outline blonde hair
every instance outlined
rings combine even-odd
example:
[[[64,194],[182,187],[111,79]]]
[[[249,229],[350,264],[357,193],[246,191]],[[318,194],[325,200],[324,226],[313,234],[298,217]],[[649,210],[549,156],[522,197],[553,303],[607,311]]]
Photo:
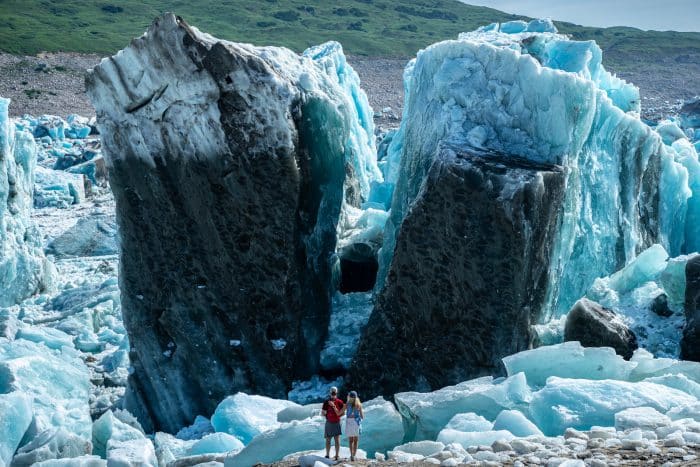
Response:
[[[359,397],[354,397],[356,398],[353,398],[352,406],[357,409],[361,409],[362,407],[361,401],[360,401]],[[348,396],[348,398],[350,398],[352,397]]]

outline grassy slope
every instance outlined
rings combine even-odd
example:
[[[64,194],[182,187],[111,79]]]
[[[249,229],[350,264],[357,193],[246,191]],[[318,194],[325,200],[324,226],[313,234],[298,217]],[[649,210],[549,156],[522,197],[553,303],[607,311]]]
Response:
[[[453,0],[340,0],[331,2],[319,0],[198,0],[161,1],[157,0],[109,0],[95,1],[73,0],[1,0],[0,5],[0,50],[17,54],[35,54],[41,51],[68,51],[110,54],[125,46],[131,38],[140,35],[154,17],[165,11],[173,11],[201,29],[221,38],[263,44],[285,45],[299,51],[311,45],[332,39],[339,40],[350,54],[374,56],[413,56],[418,49],[441,39],[455,38],[457,34],[494,21],[507,21],[518,17],[487,8],[465,5]],[[700,53],[700,33],[646,32],[631,28],[586,28],[560,22],[560,30],[579,39],[595,39],[609,54],[607,58],[622,65],[630,62],[651,61],[658,56]]]

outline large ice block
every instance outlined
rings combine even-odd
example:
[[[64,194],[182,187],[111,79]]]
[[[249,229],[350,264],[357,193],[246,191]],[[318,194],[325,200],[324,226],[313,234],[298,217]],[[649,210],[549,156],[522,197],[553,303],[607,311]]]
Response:
[[[657,384],[645,382],[630,383],[625,381],[605,380],[568,379],[550,376],[545,387],[534,393],[529,410],[532,418],[540,429],[548,436],[562,435],[567,428],[574,428],[580,430],[587,430],[594,426],[614,426],[616,413],[629,408],[640,407],[650,407],[664,414],[670,409],[694,402],[696,398],[679,390]]]
[[[613,379],[624,380],[628,379],[630,373],[636,365],[626,361],[611,348],[583,348],[578,341],[572,341],[522,352],[504,358],[503,362],[510,376],[522,372],[526,375],[528,383],[536,387],[543,387],[549,377],[554,376],[565,378],[575,378],[595,380]]]
[[[0,394],[0,462],[4,465],[9,465],[33,418],[32,405],[32,401],[30,397],[19,391],[16,391],[4,394]]]
[[[601,49],[594,41],[574,41],[545,27],[534,27],[533,33],[519,22],[505,27],[494,26],[459,35],[459,41],[444,41],[423,49],[404,74],[406,97],[401,128],[393,135],[388,153],[397,174],[390,217],[385,234],[378,285],[383,284],[402,223],[422,185],[440,143],[450,142],[472,148],[567,166],[567,197],[562,210],[563,219],[555,243],[546,311],[557,315],[567,311],[587,290],[595,278],[611,274],[633,260],[638,253],[655,243],[661,243],[672,256],[680,254],[695,239],[688,228],[697,225],[689,199],[693,196],[691,166],[698,154],[665,145],[661,136],[640,120],[640,90],[605,70]]]
[[[30,219],[30,213],[33,204],[32,197],[36,164],[36,146],[32,135],[26,131],[18,131],[10,120],[8,112],[9,99],[0,98],[0,233],[0,306],[12,305],[31,295],[49,289],[52,285],[55,272],[53,265],[45,258],[42,249],[42,240],[40,234]]]
[[[116,205],[121,243],[120,282],[124,320],[129,332],[132,368],[124,405],[149,427],[174,432],[200,414],[211,414],[223,397],[241,390],[283,398],[293,381],[309,379],[317,370],[328,326],[338,222],[347,206],[358,208],[368,199],[371,182],[382,180],[375,156],[372,115],[356,74],[347,63],[339,43],[326,43],[301,55],[280,47],[259,47],[216,39],[169,13],[156,18],[146,33],[87,73],[86,88],[95,108]]]
[[[102,415],[93,425],[92,430],[93,452],[103,458],[110,458],[110,450],[118,449],[123,453],[116,456],[121,458],[128,449],[127,447],[119,447],[119,443],[125,443],[131,441],[137,441],[146,439],[144,433],[133,427],[125,423],[115,416],[113,412],[109,410]]]
[[[284,409],[291,407],[299,407],[294,402],[257,395],[250,395],[240,392],[223,400],[217,407],[211,418],[211,424],[217,432],[223,432],[236,437],[246,445],[259,434],[277,427],[281,424],[277,421],[277,414]]]
[[[296,452],[315,450],[323,446],[323,434],[324,420],[320,416],[307,419],[283,424],[278,427],[261,433],[251,440],[241,451],[234,455],[226,458],[225,467],[248,467],[259,462],[270,463],[282,459],[285,455]]]
[[[488,419],[494,419],[503,409],[513,409],[527,406],[532,396],[524,374],[520,373],[501,381],[495,381],[490,377],[486,377],[475,379],[427,393],[408,392],[395,394],[394,398],[399,411],[404,419],[406,428],[406,440],[425,440],[435,439],[439,432],[451,419],[455,414],[472,412]]]
[[[363,403],[363,409],[365,417],[361,423],[361,436],[360,447],[369,453],[384,452],[399,444],[403,441],[404,437],[403,419],[392,403],[383,399],[381,396]]]
[[[76,351],[71,347],[64,347],[59,350],[53,350],[45,345],[21,339],[9,342],[0,342],[0,394],[19,390],[31,398],[34,418],[31,429],[31,436],[53,427],[61,427],[87,441],[91,438],[92,423],[89,406],[90,378],[88,370]]]

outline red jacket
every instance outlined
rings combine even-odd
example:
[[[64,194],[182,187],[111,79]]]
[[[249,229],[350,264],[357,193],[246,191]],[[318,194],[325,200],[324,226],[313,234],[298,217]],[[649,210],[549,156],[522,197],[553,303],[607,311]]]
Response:
[[[340,422],[342,411],[344,404],[342,400],[338,398],[334,400],[328,400],[323,403],[322,410],[326,410],[326,417],[327,421],[334,423]],[[340,415],[337,415],[331,404],[334,404],[341,413]]]

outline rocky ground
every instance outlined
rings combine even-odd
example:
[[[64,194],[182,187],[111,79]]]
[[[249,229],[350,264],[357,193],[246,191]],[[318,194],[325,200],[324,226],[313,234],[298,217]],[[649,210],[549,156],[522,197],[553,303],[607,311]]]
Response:
[[[633,466],[648,465],[669,467],[692,466],[700,466],[700,445],[693,443],[687,443],[677,434],[670,434],[659,440],[653,439],[647,440],[644,436],[654,437],[653,432],[641,432],[637,430],[616,433],[604,430],[584,432],[569,429],[564,436],[553,438],[540,438],[516,439],[510,442],[495,441],[491,446],[471,447],[465,451],[459,444],[447,445],[443,450],[423,459],[407,462],[397,457],[381,461],[364,459],[351,462],[347,459],[341,459],[337,464],[344,466],[375,466],[379,467],[408,466],[422,467],[439,465],[443,467],[468,466],[516,466],[580,467]],[[272,464],[264,465],[260,463],[259,467],[295,467],[300,465],[298,457]],[[599,436],[612,436],[605,440]]]
[[[13,99],[10,111],[12,116],[52,114],[64,117],[72,113],[89,117],[96,113],[85,93],[84,80],[85,71],[99,63],[101,57],[97,55],[66,53],[41,54],[37,56],[16,56],[0,52],[0,96]],[[372,106],[378,114],[376,120],[384,126],[398,126],[403,100],[402,79],[403,69],[407,59],[383,58],[349,57],[349,61],[359,74]]]
[[[70,53],[41,54],[35,57],[22,57],[0,53],[0,96],[12,98],[11,116],[51,114],[63,116],[73,113],[85,116],[94,116],[94,110],[85,93],[84,84],[84,72],[99,62],[101,56]],[[700,63],[673,63],[665,67],[654,67],[657,71],[650,73],[643,71],[627,71],[620,73],[621,77],[635,83],[641,90],[642,96],[643,116],[652,120],[657,120],[677,111],[682,101],[700,94]],[[375,122],[386,128],[397,127],[400,121],[403,103],[402,73],[408,59],[390,58],[373,58],[350,56],[348,60],[358,73],[375,113]]]

